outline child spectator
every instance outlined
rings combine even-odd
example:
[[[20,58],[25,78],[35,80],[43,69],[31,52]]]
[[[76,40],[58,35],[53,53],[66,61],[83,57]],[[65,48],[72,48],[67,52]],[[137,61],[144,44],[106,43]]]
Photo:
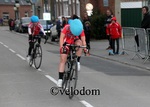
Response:
[[[107,35],[110,35],[111,41],[111,47],[113,51],[114,52],[109,51],[109,55],[119,54],[119,38],[121,37],[121,33],[122,29],[120,24],[116,21],[116,17],[114,17],[111,19],[111,23],[108,25],[107,30]],[[117,44],[117,50],[115,50],[115,41]]]

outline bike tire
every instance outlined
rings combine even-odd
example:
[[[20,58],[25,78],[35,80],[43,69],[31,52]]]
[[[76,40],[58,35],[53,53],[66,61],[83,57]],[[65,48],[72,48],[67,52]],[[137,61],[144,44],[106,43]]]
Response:
[[[34,53],[35,51],[34,60],[34,64],[36,69],[39,69],[41,65],[42,61],[42,48],[39,44],[35,46],[35,48]],[[39,61],[37,61],[38,59],[36,58],[39,58]]]
[[[66,62],[65,66],[65,70],[63,78],[62,87],[63,90],[66,90],[68,83],[68,78],[69,74],[68,76],[69,68],[69,64],[70,66],[69,62]]]
[[[75,93],[74,94],[75,91],[74,90],[76,89],[78,77],[78,66],[77,61],[74,61],[71,67],[72,67],[70,74],[70,76],[68,82],[69,95],[69,99],[72,99],[73,98]]]

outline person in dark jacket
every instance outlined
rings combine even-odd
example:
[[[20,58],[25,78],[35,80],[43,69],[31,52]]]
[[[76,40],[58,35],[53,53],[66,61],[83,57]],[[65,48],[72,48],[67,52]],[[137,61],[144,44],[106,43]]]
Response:
[[[150,28],[150,17],[149,8],[147,6],[143,6],[145,7],[142,7],[142,12],[143,16],[144,16],[142,21],[141,24],[141,28],[148,29],[146,28]],[[137,34],[135,37],[136,44],[137,42],[137,46],[139,49],[139,39]],[[138,49],[138,51],[139,51],[139,50]]]
[[[65,17],[62,17],[62,27],[63,29],[66,24],[67,24],[66,21]]]
[[[13,27],[13,19],[10,18],[8,21],[9,29],[10,31],[14,30],[12,29]]]
[[[105,25],[104,26],[106,30],[107,26],[111,23],[111,20],[113,16],[113,14],[111,10],[107,10],[106,13]],[[110,35],[107,35],[107,38],[109,42],[109,45],[107,49],[106,47],[107,50],[113,48],[111,46],[111,42]]]
[[[91,25],[89,21],[86,21],[84,26],[84,30],[86,38],[87,49],[91,50],[89,49],[91,48],[90,45],[90,38],[91,36],[90,37],[91,33],[90,25]]]
[[[149,10],[147,6],[144,6],[142,9],[142,13],[144,17],[143,18],[142,22],[141,23],[141,28],[148,29],[146,28],[150,28],[150,15]]]
[[[61,29],[61,23],[59,19],[56,19],[56,28],[58,35],[57,33],[58,39],[60,37]]]

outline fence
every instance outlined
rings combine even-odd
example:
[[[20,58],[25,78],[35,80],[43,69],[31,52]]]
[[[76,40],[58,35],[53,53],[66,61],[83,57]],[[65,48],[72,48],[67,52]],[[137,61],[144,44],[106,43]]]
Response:
[[[150,29],[144,30],[146,29],[140,28],[124,27],[123,26],[123,31],[122,46],[123,52],[122,52],[123,54],[126,53],[128,54],[128,51],[133,52],[134,52],[134,56],[131,58],[133,59],[137,56],[142,59],[144,59],[144,64],[149,58],[150,60]]]

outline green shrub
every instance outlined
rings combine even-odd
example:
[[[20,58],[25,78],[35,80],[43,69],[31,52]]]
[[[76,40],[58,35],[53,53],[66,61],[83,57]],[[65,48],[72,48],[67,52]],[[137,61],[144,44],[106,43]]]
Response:
[[[91,21],[91,26],[92,24],[91,28],[92,32],[91,30],[91,37],[94,39],[105,39],[106,37],[104,25],[105,21],[105,17],[107,17],[105,15],[100,13],[100,11],[96,10],[94,12],[93,10],[93,15],[90,17]]]

